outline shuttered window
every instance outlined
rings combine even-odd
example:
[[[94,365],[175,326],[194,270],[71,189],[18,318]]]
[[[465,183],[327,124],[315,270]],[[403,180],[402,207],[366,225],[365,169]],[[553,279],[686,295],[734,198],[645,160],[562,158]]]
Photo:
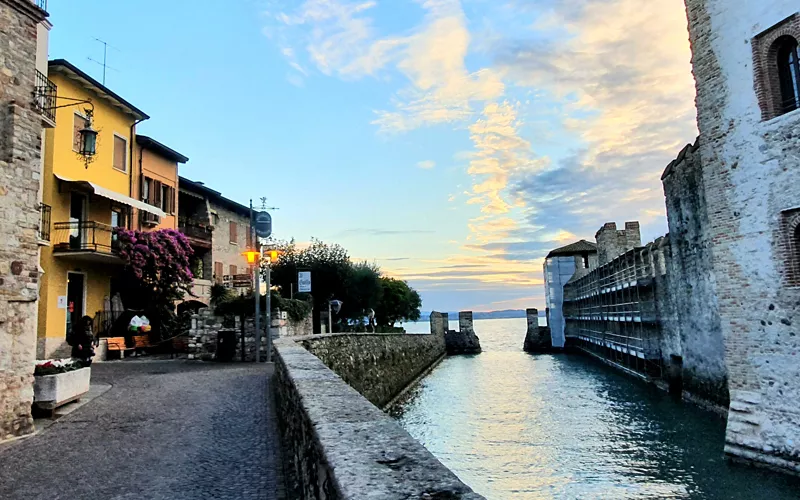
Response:
[[[222,284],[223,280],[223,263],[221,262],[215,262],[214,265],[214,279],[217,284]]]
[[[237,266],[235,265],[230,265],[229,268],[230,275],[234,276],[235,275],[237,274]]]
[[[127,171],[127,142],[124,138],[114,135],[114,148],[113,167],[118,170],[125,172]]]
[[[85,118],[77,114],[74,114],[73,130],[74,134],[73,145],[73,151],[80,152],[81,146],[80,131],[85,128],[88,122]]]
[[[229,224],[230,230],[230,237],[229,239],[230,243],[234,243],[234,244],[238,242],[237,235],[237,223],[233,221],[232,220]]]

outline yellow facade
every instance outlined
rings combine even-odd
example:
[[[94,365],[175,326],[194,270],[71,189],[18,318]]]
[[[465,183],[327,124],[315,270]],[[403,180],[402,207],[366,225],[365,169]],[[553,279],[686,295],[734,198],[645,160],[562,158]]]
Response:
[[[47,130],[42,185],[42,202],[51,207],[50,245],[41,249],[41,266],[44,272],[40,286],[39,315],[39,346],[37,354],[40,358],[68,355],[69,351],[65,343],[68,311],[73,310],[72,321],[84,315],[93,316],[104,309],[104,301],[110,298],[112,279],[122,271],[122,262],[113,250],[111,227],[113,222],[122,225],[127,224],[124,215],[131,212],[123,201],[109,199],[109,192],[101,196],[91,188],[95,185],[125,197],[131,197],[133,165],[130,146],[135,138],[134,124],[145,115],[112,97],[98,83],[52,65],[49,78],[57,84],[59,98],[90,99],[94,105],[93,126],[98,132],[97,153],[88,167],[74,149],[74,115],[83,114],[86,103],[57,109],[56,127]],[[125,172],[114,167],[114,150],[115,136],[126,141]],[[124,217],[112,221],[112,209]],[[58,105],[69,104],[69,99],[59,99]],[[77,290],[83,280],[83,297]],[[69,289],[69,279],[74,282]]]

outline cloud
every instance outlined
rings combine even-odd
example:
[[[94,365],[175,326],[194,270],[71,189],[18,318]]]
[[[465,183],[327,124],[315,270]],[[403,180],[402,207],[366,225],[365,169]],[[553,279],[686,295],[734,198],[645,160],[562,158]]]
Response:
[[[434,234],[436,231],[428,230],[396,230],[372,228],[355,228],[341,231],[334,236],[338,237],[361,236],[371,236],[375,237],[388,236],[415,235],[424,234]]]
[[[435,161],[430,160],[426,160],[424,161],[420,161],[417,165],[419,168],[424,169],[433,169],[436,165]]]

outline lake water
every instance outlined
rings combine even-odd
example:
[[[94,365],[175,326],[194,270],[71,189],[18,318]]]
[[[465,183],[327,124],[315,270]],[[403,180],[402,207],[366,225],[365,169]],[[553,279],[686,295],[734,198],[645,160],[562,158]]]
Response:
[[[758,469],[728,463],[723,457],[725,422],[719,415],[676,400],[651,386],[621,374],[589,358],[578,355],[529,355],[521,351],[526,329],[526,319],[475,320],[475,328],[484,350],[480,355],[447,358],[392,412],[404,428],[477,492],[491,499],[585,498],[800,499],[800,479]],[[429,331],[428,323],[406,324],[407,331],[421,333]],[[451,322],[450,329],[457,329],[457,322]]]

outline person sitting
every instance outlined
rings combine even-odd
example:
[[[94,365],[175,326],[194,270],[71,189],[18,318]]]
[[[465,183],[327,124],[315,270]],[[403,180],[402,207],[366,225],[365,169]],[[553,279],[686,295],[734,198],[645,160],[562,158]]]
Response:
[[[94,349],[95,341],[92,329],[93,327],[93,322],[92,318],[88,316],[84,316],[81,320],[76,323],[67,339],[68,344],[72,347],[71,357],[80,360],[83,365],[87,367],[91,365],[93,357],[95,353]]]

